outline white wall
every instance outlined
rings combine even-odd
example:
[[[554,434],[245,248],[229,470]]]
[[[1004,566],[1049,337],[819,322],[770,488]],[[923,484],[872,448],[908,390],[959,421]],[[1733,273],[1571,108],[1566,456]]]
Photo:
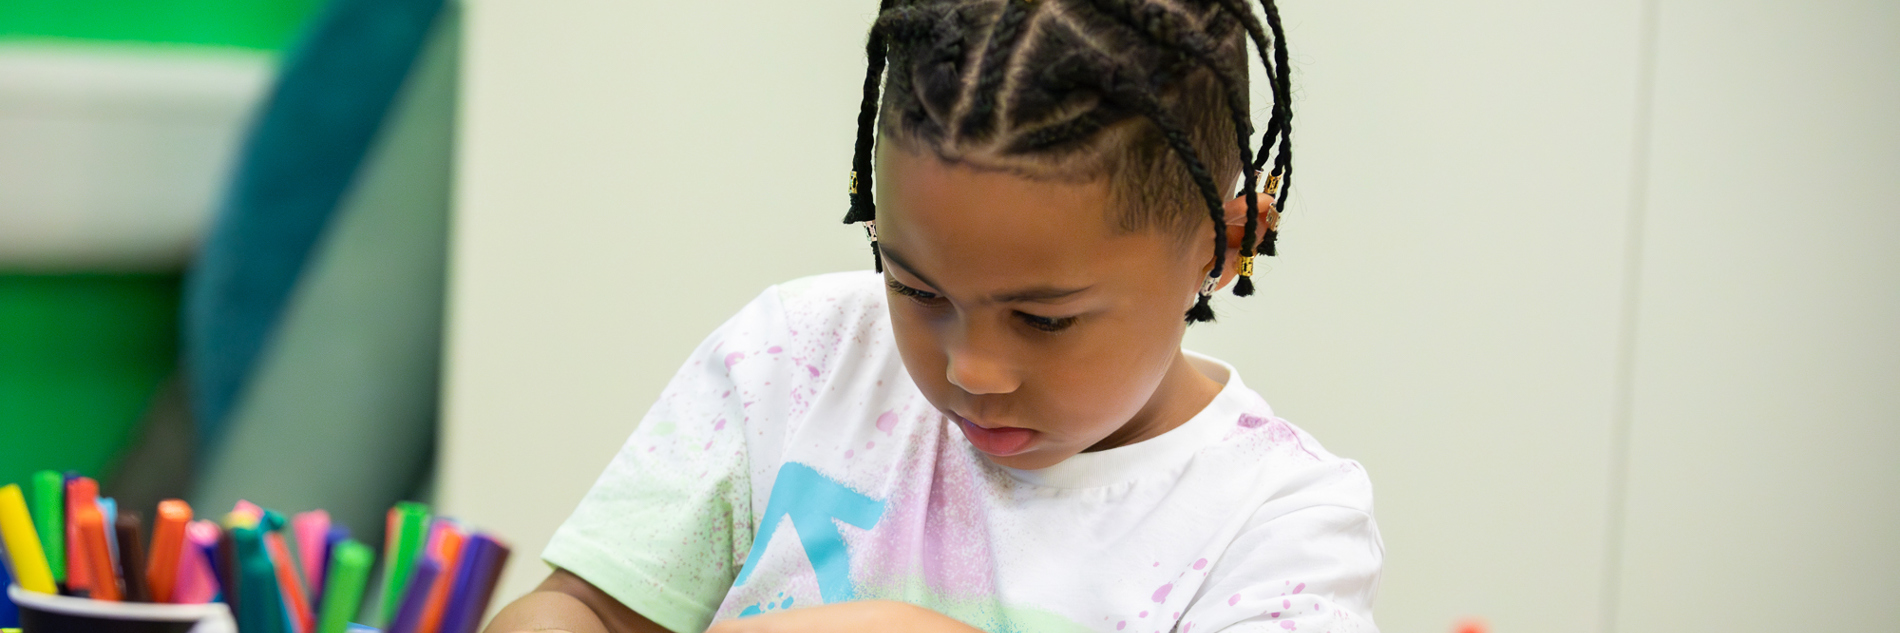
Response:
[[[1299,176],[1277,259],[1264,268],[1259,296],[1221,303],[1222,323],[1190,333],[1189,347],[1221,351],[1285,414],[1373,473],[1389,560],[1377,616],[1387,631],[1446,631],[1458,617],[1485,616],[1500,631],[1783,630],[1796,611],[1846,630],[1900,629],[1895,535],[1900,362],[1896,203],[1896,11],[1877,3],[1731,4],[1674,0],[1394,3],[1286,1],[1297,70]],[[860,232],[839,224],[871,2],[641,3],[468,1],[441,476],[442,507],[514,538],[520,550],[501,597],[525,592],[545,571],[533,558],[699,338],[767,284],[804,274],[868,266]]]
[[[1645,216],[1629,450],[1628,496],[1617,619],[1619,631],[1900,631],[1900,375],[1900,124],[1900,5],[1890,2],[1775,3],[1758,0],[1665,1],[1660,12],[1652,156]]]

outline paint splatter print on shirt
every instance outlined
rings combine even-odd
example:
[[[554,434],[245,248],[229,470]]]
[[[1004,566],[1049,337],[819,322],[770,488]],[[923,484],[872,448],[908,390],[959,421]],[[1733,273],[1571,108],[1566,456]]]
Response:
[[[986,631],[1271,631],[1375,631],[1370,614],[1383,554],[1372,513],[1370,481],[1358,463],[1331,455],[1306,433],[1281,418],[1224,363],[1190,353],[1190,358],[1225,387],[1207,408],[1175,430],[1137,444],[1076,456],[1049,468],[1023,472],[991,464],[918,392],[901,365],[889,328],[881,279],[870,273],[843,273],[794,281],[766,291],[701,344],[544,552],[545,561],[580,575],[648,618],[675,631],[699,631],[713,621],[851,600],[895,599],[925,606]]]

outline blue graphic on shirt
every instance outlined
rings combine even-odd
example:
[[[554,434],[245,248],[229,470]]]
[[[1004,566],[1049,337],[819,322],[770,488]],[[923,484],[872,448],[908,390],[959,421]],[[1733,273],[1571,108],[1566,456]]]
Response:
[[[872,529],[886,510],[884,502],[863,495],[803,464],[788,461],[781,468],[777,476],[760,526],[763,538],[756,539],[735,581],[734,587],[744,585],[757,564],[782,518],[790,517],[799,541],[815,574],[823,603],[834,604],[851,600],[856,593],[849,577],[850,562],[843,536],[835,520],[863,529]],[[759,613],[755,605],[741,613],[741,617]],[[791,602],[788,597],[782,607],[789,607]]]

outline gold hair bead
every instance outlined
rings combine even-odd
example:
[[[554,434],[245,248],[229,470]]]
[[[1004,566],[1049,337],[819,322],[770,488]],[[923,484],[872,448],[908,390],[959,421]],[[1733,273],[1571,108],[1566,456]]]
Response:
[[[850,172],[849,189],[849,193],[852,195],[858,195],[858,172],[854,170]]]
[[[1276,196],[1281,182],[1281,176],[1277,175],[1269,176],[1266,182],[1265,193],[1269,196]]]
[[[870,220],[862,222],[866,231],[868,240],[873,243],[878,242],[878,237],[875,220]]]
[[[1237,271],[1240,276],[1249,277],[1253,276],[1254,272],[1254,257],[1253,255],[1239,257],[1237,264]]]

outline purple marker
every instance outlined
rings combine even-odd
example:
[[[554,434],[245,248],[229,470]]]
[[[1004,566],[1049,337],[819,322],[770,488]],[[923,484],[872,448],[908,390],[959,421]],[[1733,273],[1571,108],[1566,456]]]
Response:
[[[420,557],[411,576],[410,582],[403,592],[399,608],[395,616],[386,628],[384,633],[416,633],[427,605],[431,587],[441,572],[441,563],[432,556]]]
[[[500,573],[510,553],[509,548],[488,535],[479,533],[470,537],[464,545],[462,559],[438,633],[474,633],[486,611]]]

